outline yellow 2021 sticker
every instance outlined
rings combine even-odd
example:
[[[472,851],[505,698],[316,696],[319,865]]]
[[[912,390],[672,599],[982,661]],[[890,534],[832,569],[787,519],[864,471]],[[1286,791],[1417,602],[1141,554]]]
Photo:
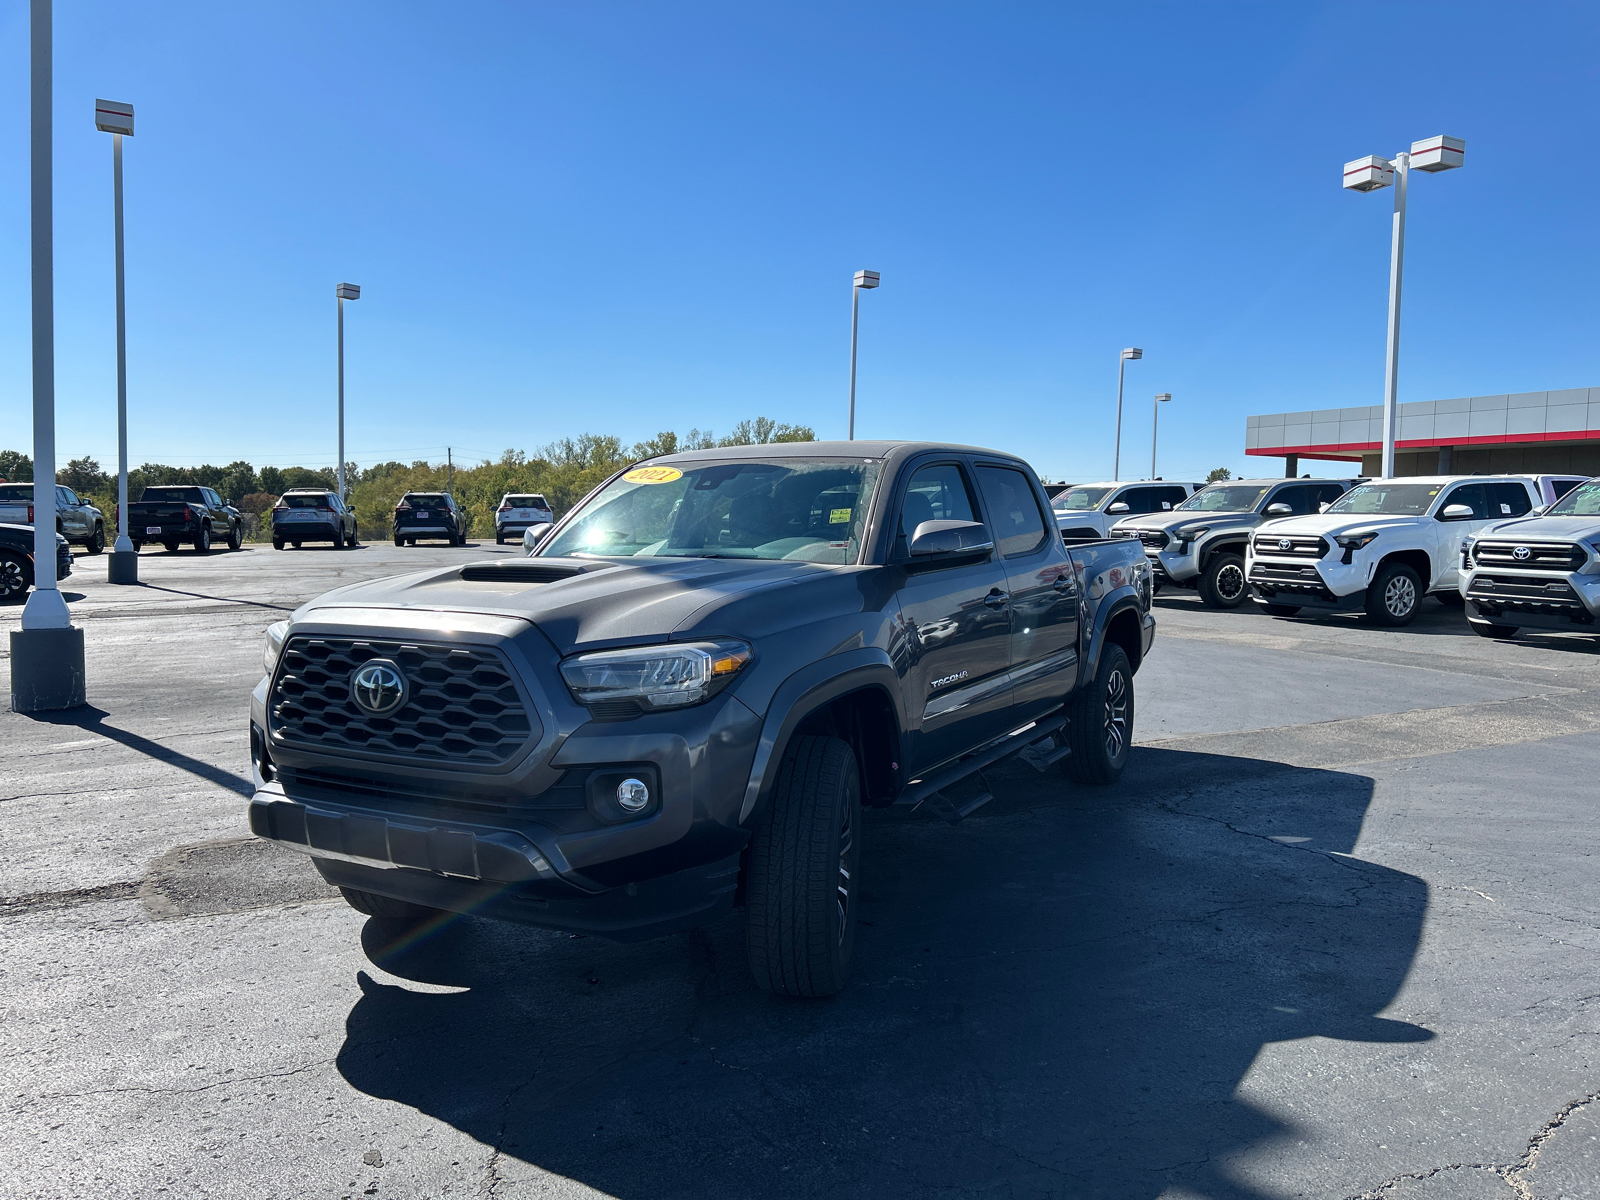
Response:
[[[830,511],[829,524],[843,524],[850,521],[853,509],[849,508],[836,508]]]
[[[660,484],[674,481],[682,477],[682,471],[672,467],[659,466],[637,468],[626,473],[623,477],[624,481],[637,484]]]

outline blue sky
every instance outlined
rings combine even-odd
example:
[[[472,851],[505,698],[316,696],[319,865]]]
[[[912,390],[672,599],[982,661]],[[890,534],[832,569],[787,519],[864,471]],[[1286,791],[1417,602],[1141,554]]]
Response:
[[[1139,344],[1147,358],[1129,366],[1123,474],[1148,471],[1151,394],[1166,390],[1160,473],[1170,478],[1278,464],[1242,454],[1247,414],[1381,401],[1390,196],[1341,190],[1342,163],[1441,132],[1467,139],[1466,169],[1412,180],[1401,399],[1597,385],[1596,55],[1600,8],[1575,4],[803,4],[56,4],[56,185],[59,456],[116,461],[109,137],[92,128],[96,96],[134,103],[140,132],[126,146],[131,460],[331,464],[334,459],[334,283],[361,283],[364,298],[347,309],[348,448],[355,461],[484,456],[590,430],[635,438],[766,415],[844,436],[851,272],[870,266],[885,282],[863,299],[858,434],[965,441],[1020,452],[1050,477],[1103,478],[1110,472],[1118,350]],[[0,446],[31,449],[28,290],[26,3],[0,0]]]

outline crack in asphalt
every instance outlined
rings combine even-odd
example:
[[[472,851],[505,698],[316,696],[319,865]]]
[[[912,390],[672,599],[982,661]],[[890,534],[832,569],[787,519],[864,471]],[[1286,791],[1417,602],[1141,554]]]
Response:
[[[73,907],[84,904],[110,902],[137,899],[141,881],[121,881],[92,887],[53,892],[41,892],[18,896],[0,897],[0,916],[45,909]]]
[[[287,1070],[245,1075],[188,1088],[135,1085],[61,1093],[37,1093],[29,1101],[54,1101],[80,1099],[93,1096],[127,1094],[176,1095],[190,1095],[228,1086],[265,1080],[291,1077],[319,1067],[330,1066],[337,1061],[336,1057],[318,1060]]]

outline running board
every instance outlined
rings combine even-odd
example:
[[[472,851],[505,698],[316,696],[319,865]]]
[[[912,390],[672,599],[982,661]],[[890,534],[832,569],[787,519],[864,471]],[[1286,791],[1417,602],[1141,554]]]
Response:
[[[1041,771],[1071,752],[1065,745],[1057,747],[1048,745],[1066,725],[1066,716],[1056,715],[1000,739],[996,742],[907,786],[893,804],[914,809],[931,800],[936,811],[954,824],[994,798],[986,784],[982,793],[958,806],[941,794],[944,789],[1014,754]]]

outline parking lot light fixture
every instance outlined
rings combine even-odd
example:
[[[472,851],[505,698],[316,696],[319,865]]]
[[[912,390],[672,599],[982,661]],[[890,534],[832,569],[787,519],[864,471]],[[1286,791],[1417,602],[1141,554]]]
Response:
[[[1412,143],[1410,150],[1396,155],[1392,161],[1376,156],[1368,156],[1345,163],[1342,187],[1364,193],[1394,185],[1395,195],[1391,232],[1391,260],[1386,355],[1381,478],[1393,478],[1397,416],[1397,388],[1404,239],[1408,177],[1412,167],[1430,174],[1461,167],[1464,162],[1464,140],[1446,135],[1439,135]]]
[[[880,286],[880,272],[862,269],[854,274],[852,286],[852,311],[850,365],[848,436],[848,440],[854,440],[855,407],[859,301],[860,291],[874,289]]]
[[[1120,437],[1122,421],[1124,373],[1126,361],[1142,359],[1143,352],[1142,348],[1130,347],[1122,350],[1119,360],[1119,372],[1117,402],[1116,432],[1115,439],[1113,481],[1120,481]]]
[[[114,236],[117,360],[118,482],[117,492],[118,504],[117,534],[112,552],[108,557],[108,579],[109,583],[130,585],[138,583],[138,557],[128,533],[126,347],[125,314],[122,138],[134,134],[134,111],[131,104],[97,99],[95,103],[95,123],[98,130],[112,134],[113,151]]]
[[[338,442],[337,481],[338,493],[341,501],[347,500],[345,472],[344,403],[344,328],[343,305],[346,300],[358,300],[360,296],[360,286],[348,283],[336,284],[338,340]]]
[[[1170,402],[1172,398],[1171,393],[1161,393],[1154,396],[1153,407],[1152,442],[1152,460],[1150,477],[1153,481],[1156,477],[1156,458],[1157,432],[1159,416],[1159,404],[1165,402]]]

